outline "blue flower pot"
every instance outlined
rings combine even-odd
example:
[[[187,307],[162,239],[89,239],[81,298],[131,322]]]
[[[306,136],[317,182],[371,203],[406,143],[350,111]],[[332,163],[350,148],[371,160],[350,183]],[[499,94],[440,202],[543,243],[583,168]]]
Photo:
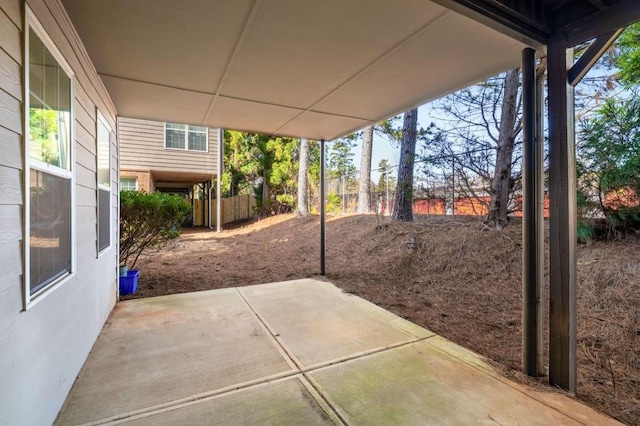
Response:
[[[127,295],[132,294],[136,292],[138,283],[139,275],[139,270],[128,270],[126,276],[119,277],[119,289],[120,295]]]

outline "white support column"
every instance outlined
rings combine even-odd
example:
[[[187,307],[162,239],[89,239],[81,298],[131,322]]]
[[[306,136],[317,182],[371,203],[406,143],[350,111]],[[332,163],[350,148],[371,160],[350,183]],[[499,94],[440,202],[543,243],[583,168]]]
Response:
[[[222,214],[221,209],[222,205],[221,194],[221,174],[223,173],[224,159],[224,129],[218,129],[218,139],[217,162],[216,194],[216,230],[218,233],[222,231]]]

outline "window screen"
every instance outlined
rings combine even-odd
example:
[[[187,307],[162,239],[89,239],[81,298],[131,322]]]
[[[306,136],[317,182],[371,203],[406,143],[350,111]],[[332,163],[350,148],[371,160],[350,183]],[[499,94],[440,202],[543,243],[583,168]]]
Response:
[[[29,184],[27,189],[29,196],[29,289],[31,296],[71,271],[71,251],[72,237],[71,213],[72,205],[71,190],[72,186],[71,159],[71,79],[35,31],[30,26],[28,48],[29,67],[28,82],[29,86],[28,117]]]
[[[98,253],[110,246],[110,218],[111,206],[110,173],[111,169],[110,158],[110,132],[108,127],[103,121],[102,115],[98,111],[97,130],[97,161],[98,171],[97,175],[98,205]]]
[[[71,180],[41,171],[30,169],[30,233],[29,237],[30,253],[30,288],[31,295],[70,271],[71,257],[71,205],[69,201],[71,197]]]

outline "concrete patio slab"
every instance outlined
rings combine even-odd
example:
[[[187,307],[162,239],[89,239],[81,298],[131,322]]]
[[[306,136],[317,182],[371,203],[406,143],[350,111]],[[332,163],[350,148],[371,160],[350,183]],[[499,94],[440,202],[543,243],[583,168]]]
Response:
[[[255,311],[263,320],[274,336],[289,350],[289,354],[300,367],[306,367],[417,340],[434,334],[418,327],[410,327],[409,323],[390,313],[372,305],[368,305],[360,298],[346,295],[331,283],[308,279],[297,281],[245,287],[238,289]]]
[[[120,417],[124,413],[128,413],[244,382],[291,371],[291,367],[234,289],[220,290],[126,301],[117,305],[88,358],[69,396],[59,419],[60,424],[79,424],[104,419]]]
[[[133,426],[214,425],[333,425],[332,412],[326,413],[316,402],[313,397],[298,378],[293,378],[282,381],[269,383],[249,389],[215,397],[211,399],[165,411],[139,418],[124,423]]]
[[[112,314],[71,391],[56,424],[132,424],[136,425],[191,424],[391,424],[406,425],[509,424],[606,425],[619,423],[563,395],[528,389],[501,376],[479,356],[359,298],[344,293],[329,282],[307,279],[294,281],[120,302]]]
[[[426,340],[321,369],[309,373],[313,383],[348,424],[439,425],[497,424],[502,425],[584,425],[573,412],[561,412],[550,408],[518,386],[514,387],[492,376],[459,358],[440,350]],[[580,404],[581,409],[591,414],[592,424],[605,424],[596,421],[598,414]]]

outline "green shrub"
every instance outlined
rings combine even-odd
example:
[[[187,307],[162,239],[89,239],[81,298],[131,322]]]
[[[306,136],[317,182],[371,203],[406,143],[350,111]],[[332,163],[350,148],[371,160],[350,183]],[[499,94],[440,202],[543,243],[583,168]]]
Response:
[[[139,257],[145,250],[162,248],[169,240],[179,235],[179,226],[187,217],[191,211],[191,205],[183,198],[177,195],[165,194],[159,192],[149,193],[133,191],[121,191],[120,196],[120,265],[127,265],[130,269],[134,268]]]
[[[325,208],[327,214],[334,215],[339,215],[342,210],[342,206],[341,197],[337,194],[332,192],[328,194]]]

